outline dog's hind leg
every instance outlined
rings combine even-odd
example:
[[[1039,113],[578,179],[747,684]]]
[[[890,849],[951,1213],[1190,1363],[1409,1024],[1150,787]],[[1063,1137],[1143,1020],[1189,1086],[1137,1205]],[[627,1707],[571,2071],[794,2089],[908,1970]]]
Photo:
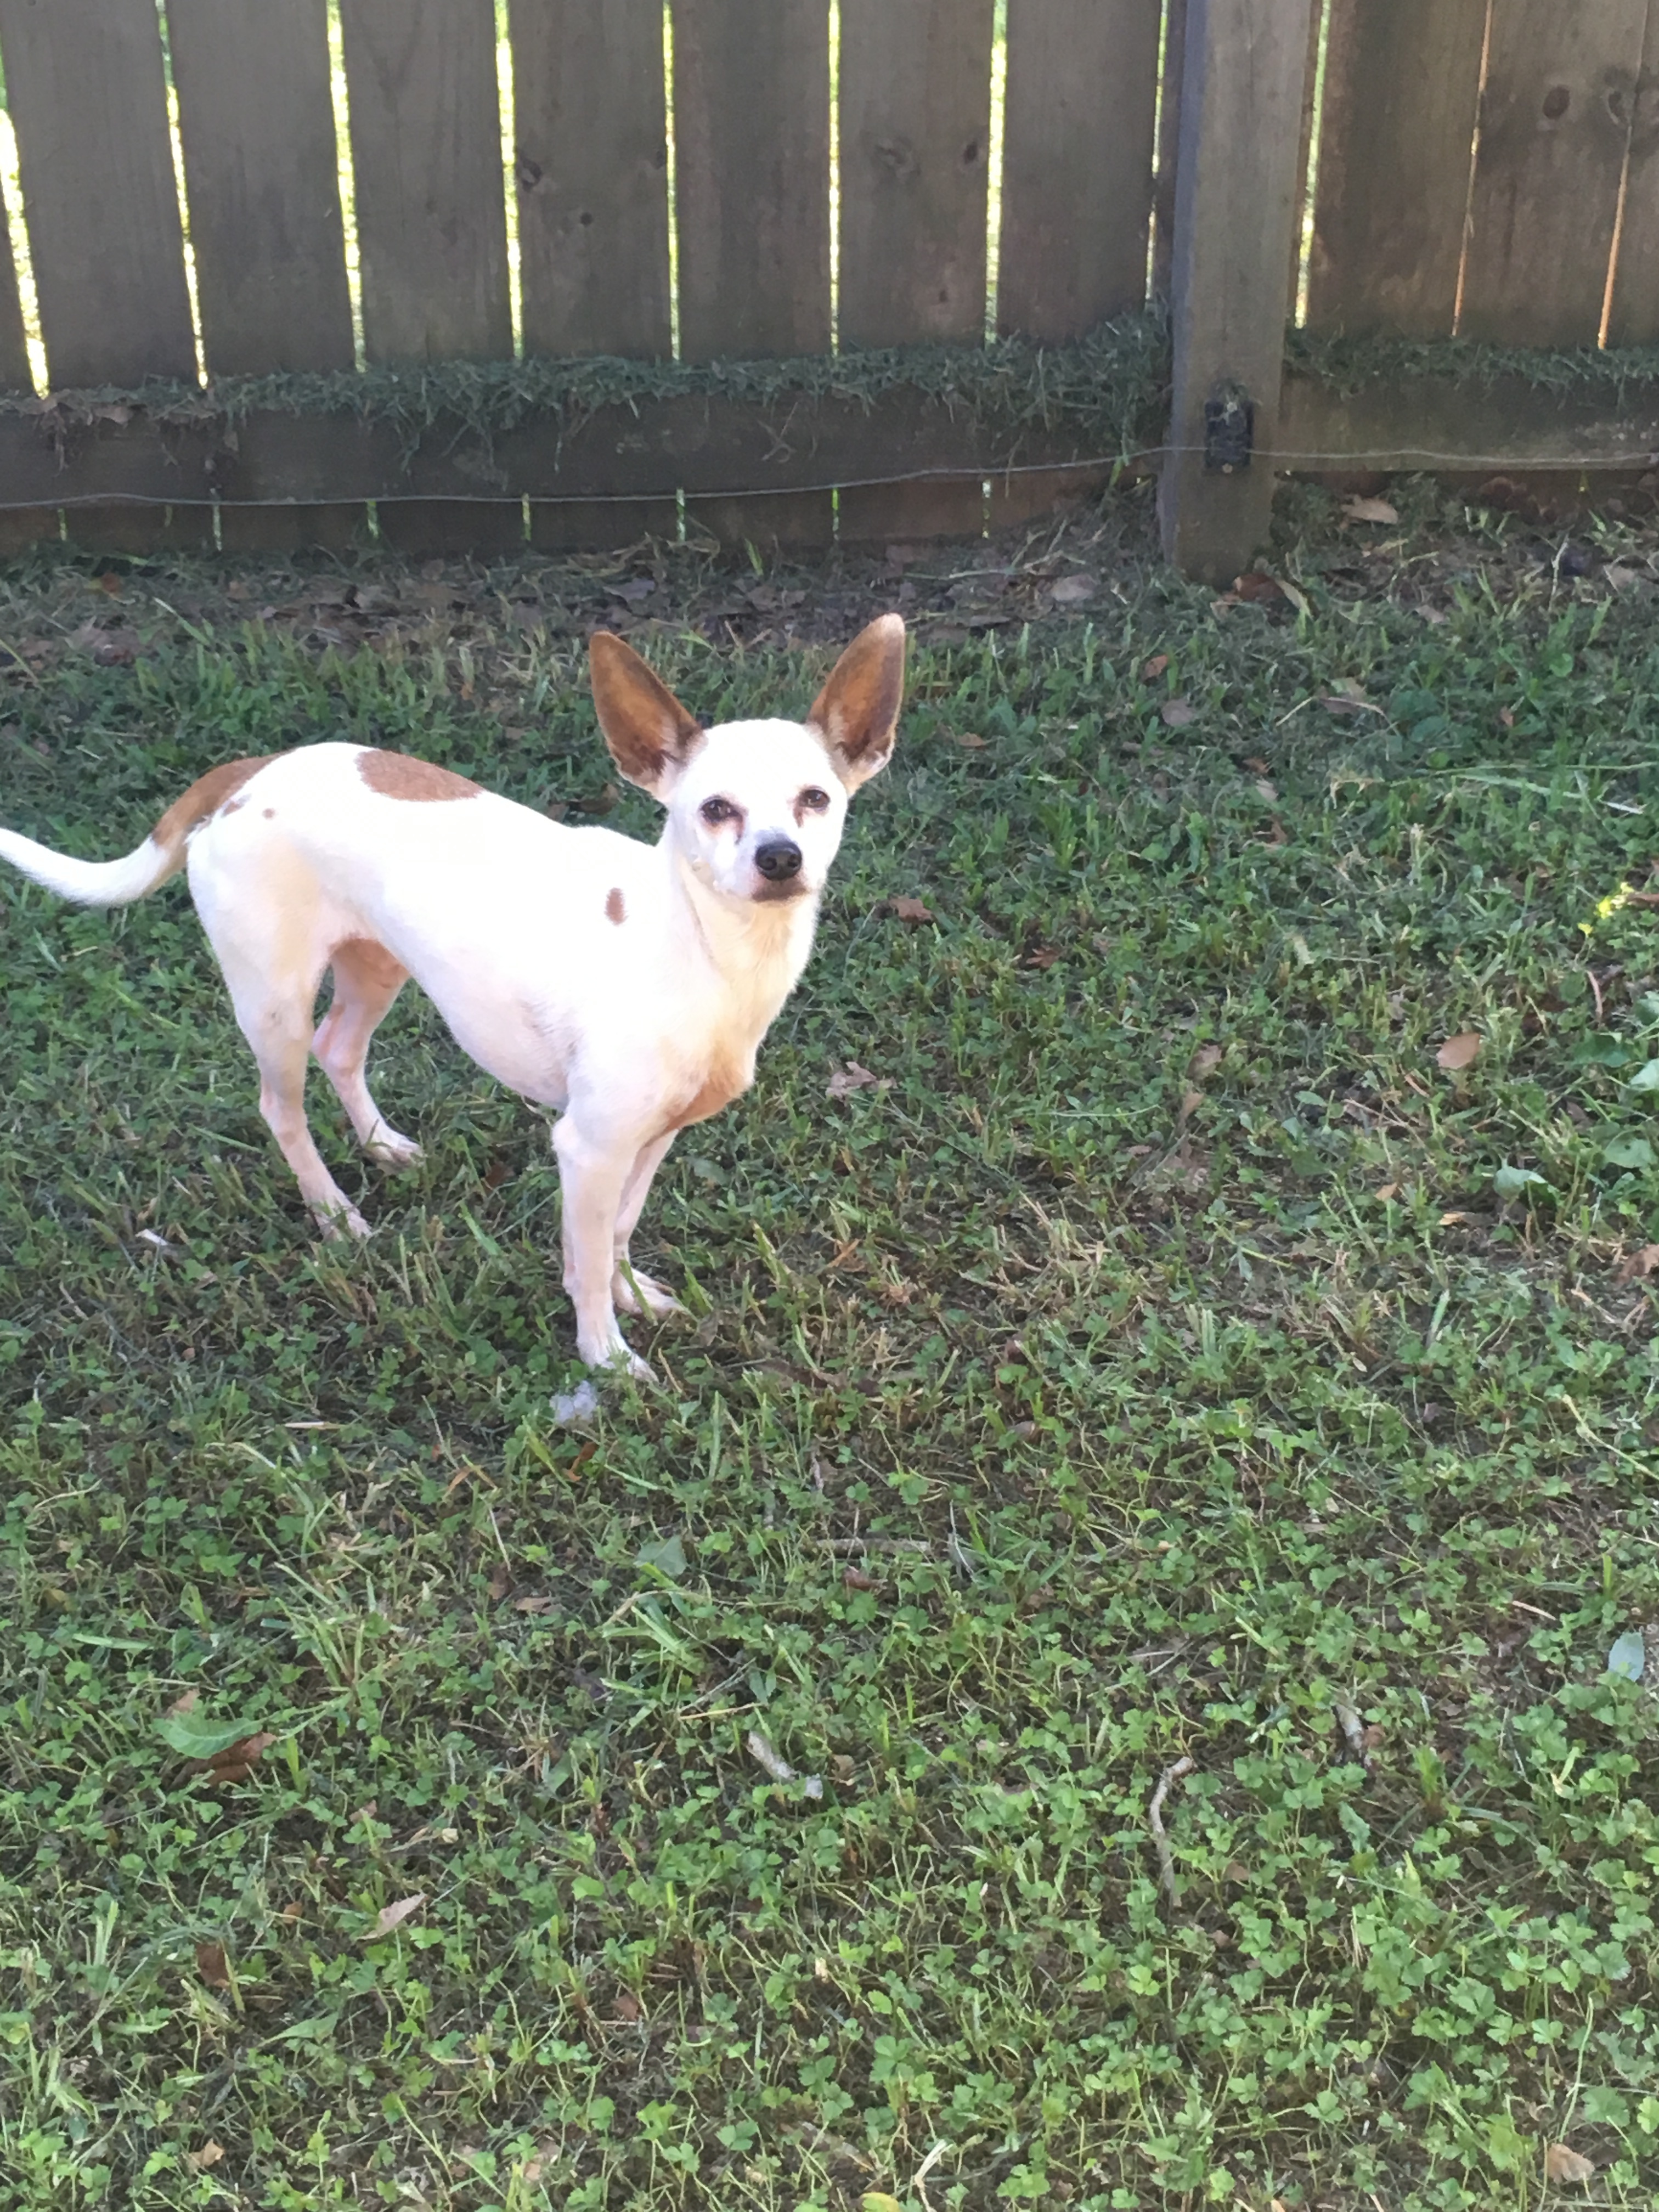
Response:
[[[408,971],[378,943],[359,937],[336,946],[331,957],[334,980],[332,1003],[312,1040],[311,1048],[337,1091],[359,1139],[372,1158],[389,1168],[408,1167],[421,1159],[420,1146],[390,1126],[378,1110],[366,1084],[365,1066],[370,1040],[408,977]]]
[[[641,1149],[623,1189],[614,1237],[615,1263],[612,1286],[612,1298],[617,1310],[629,1314],[646,1313],[659,1317],[684,1310],[678,1302],[659,1282],[632,1268],[629,1260],[630,1242],[655,1176],[678,1132],[672,1129]]]

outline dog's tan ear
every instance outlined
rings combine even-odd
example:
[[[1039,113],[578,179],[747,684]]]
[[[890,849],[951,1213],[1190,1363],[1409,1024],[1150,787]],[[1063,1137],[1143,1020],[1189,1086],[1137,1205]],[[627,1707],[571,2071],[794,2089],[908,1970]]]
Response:
[[[599,630],[589,641],[590,676],[598,716],[611,756],[623,776],[659,799],[665,798],[677,775],[703,742],[702,728],[636,653],[616,635]]]
[[[902,618],[890,612],[868,624],[842,653],[806,718],[807,725],[822,738],[839,777],[848,790],[855,790],[886,765],[894,748],[904,680],[906,634]]]

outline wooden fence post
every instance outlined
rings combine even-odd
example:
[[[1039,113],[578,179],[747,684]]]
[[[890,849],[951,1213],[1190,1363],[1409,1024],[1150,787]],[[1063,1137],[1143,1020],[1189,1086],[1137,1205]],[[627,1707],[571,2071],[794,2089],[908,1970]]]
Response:
[[[1292,244],[1297,216],[1297,167],[1312,0],[1188,0],[1176,175],[1170,302],[1174,356],[1170,441],[1159,487],[1164,553],[1184,573],[1215,585],[1229,584],[1267,535],[1273,489],[1273,470]]]

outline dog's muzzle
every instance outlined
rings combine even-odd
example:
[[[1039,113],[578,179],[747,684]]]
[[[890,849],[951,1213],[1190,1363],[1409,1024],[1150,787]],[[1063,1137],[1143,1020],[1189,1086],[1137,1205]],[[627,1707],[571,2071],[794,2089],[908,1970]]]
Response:
[[[760,845],[755,849],[754,860],[757,872],[770,884],[782,884],[798,876],[802,867],[803,856],[799,845],[787,839],[775,839]]]

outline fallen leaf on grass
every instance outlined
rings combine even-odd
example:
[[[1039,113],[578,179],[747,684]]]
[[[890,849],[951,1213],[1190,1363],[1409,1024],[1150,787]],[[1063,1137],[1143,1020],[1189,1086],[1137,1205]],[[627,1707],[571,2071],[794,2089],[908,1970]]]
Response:
[[[1053,967],[1063,957],[1062,953],[1058,949],[1052,947],[1039,947],[1027,956],[1024,964],[1030,968],[1045,970]]]
[[[1218,1044],[1209,1042],[1200,1046],[1192,1055],[1188,1072],[1190,1078],[1196,1082],[1203,1082],[1219,1064],[1223,1056],[1222,1048]]]
[[[902,2207],[894,2197],[884,2192],[871,2191],[864,2194],[861,2199],[861,2212],[902,2212]]]
[[[1635,1682],[1642,1680],[1645,1670],[1647,1656],[1644,1638],[1641,1630],[1632,1630],[1620,1636],[1610,1650],[1607,1664],[1607,1672]]]
[[[1401,1186],[1395,1182],[1389,1182],[1379,1188],[1374,1194],[1377,1201],[1386,1201],[1396,1199],[1400,1194]]]
[[[372,1942],[387,1936],[418,1911],[427,1902],[424,1892],[416,1893],[383,1906],[362,1940]]]
[[[1442,1045],[1437,1054],[1437,1064],[1444,1071],[1459,1072],[1471,1066],[1482,1048],[1484,1039],[1480,1033],[1467,1031],[1450,1036]]]
[[[639,1998],[631,1991],[624,1990],[618,1991],[613,2001],[611,2015],[613,2021],[628,2023],[638,2022],[643,2016],[643,2008]]]
[[[988,741],[982,736],[975,732],[963,732],[957,736],[955,741],[961,747],[971,750],[981,750],[987,748]]]
[[[1068,605],[1080,604],[1094,597],[1097,587],[1094,579],[1083,574],[1073,574],[1060,579],[1052,586],[1051,598],[1056,605]]]
[[[1182,696],[1168,700],[1160,709],[1160,718],[1166,726],[1173,728],[1183,728],[1191,725],[1197,718],[1198,711],[1185,696]]]
[[[196,1947],[195,1958],[198,1975],[205,1985],[216,1989],[230,1988],[231,1981],[226,1953],[222,1943],[204,1942]]]
[[[1454,1210],[1443,1212],[1439,1218],[1439,1226],[1466,1224],[1470,1221],[1471,1216],[1465,1211]]]
[[[848,1062],[845,1069],[833,1070],[827,1086],[828,1095],[833,1098],[842,1098],[858,1090],[876,1085],[879,1079],[870,1071],[855,1062]]]
[[[842,1578],[844,1588],[856,1591],[873,1591],[882,1587],[878,1578],[854,1565],[844,1567]]]
[[[933,922],[936,917],[921,899],[899,896],[886,902],[887,910],[896,918],[905,922],[921,924]]]
[[[1257,781],[1255,786],[1255,793],[1268,805],[1277,804],[1279,793],[1271,781],[1263,779]]]
[[[1589,2184],[1597,2170],[1593,2161],[1564,2144],[1556,2143],[1548,2146],[1544,2155],[1547,2178],[1553,2183],[1581,2185]]]
[[[198,2150],[186,2154],[185,2162],[192,2170],[199,2172],[216,2165],[225,2157],[224,2147],[215,2140],[210,2140]]]
[[[1659,1266],[1659,1244],[1648,1244],[1620,1262],[1613,1275],[1614,1285],[1622,1286],[1637,1279],[1645,1279],[1651,1276]]]
[[[1150,657],[1143,664],[1140,672],[1143,681],[1151,682],[1165,673],[1170,665],[1170,656],[1166,653],[1159,653]]]
[[[1343,514],[1352,520],[1384,525],[1396,525],[1400,519],[1397,509],[1389,501],[1381,498],[1357,496],[1346,502],[1342,509]]]

